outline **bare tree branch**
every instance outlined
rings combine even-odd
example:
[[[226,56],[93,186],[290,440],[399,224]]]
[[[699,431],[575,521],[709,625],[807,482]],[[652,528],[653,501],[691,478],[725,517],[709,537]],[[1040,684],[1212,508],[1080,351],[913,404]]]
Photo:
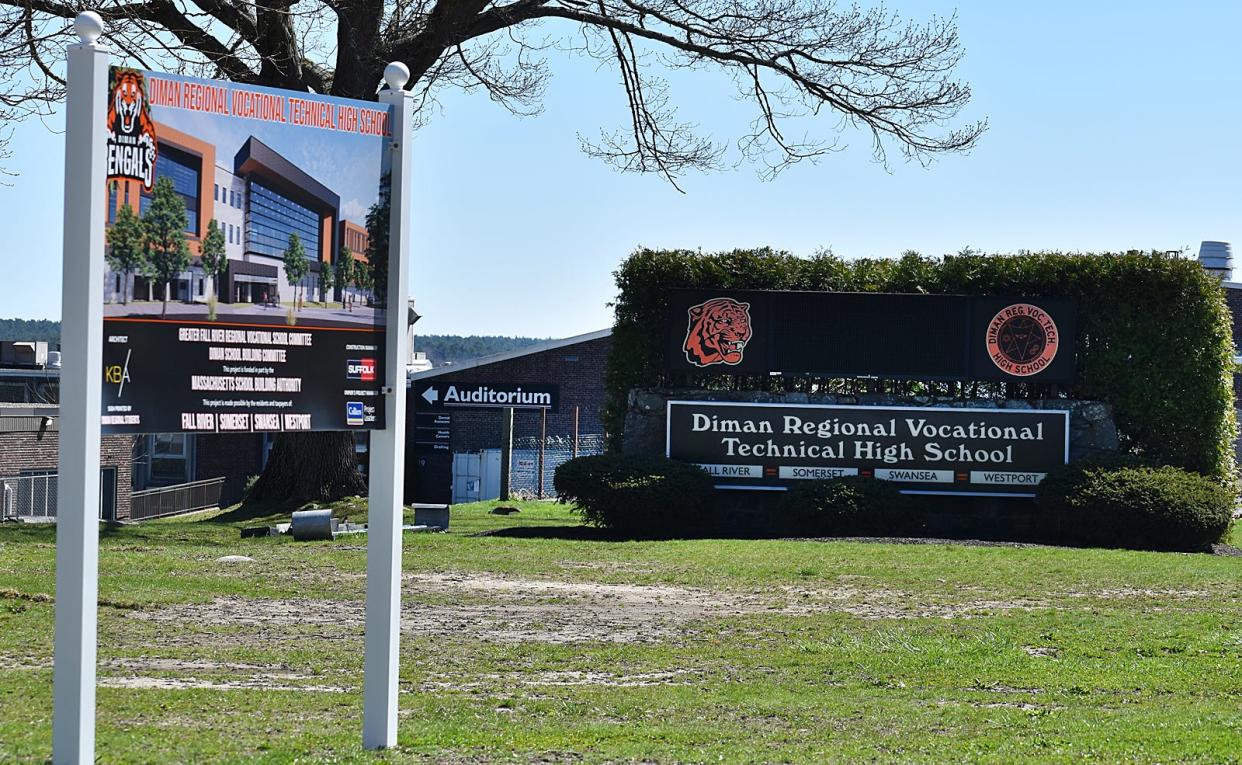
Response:
[[[734,139],[737,161],[753,161],[767,178],[791,164],[837,150],[852,131],[869,136],[876,159],[886,163],[890,148],[917,162],[973,147],[987,126],[982,122],[954,125],[970,98],[970,87],[952,78],[963,53],[953,16],[913,24],[884,9],[838,8],[833,0],[104,0],[93,6],[107,21],[105,40],[130,62],[145,67],[357,98],[371,97],[387,61],[402,60],[410,67],[424,122],[436,112],[437,94],[446,89],[481,90],[515,115],[536,115],[550,70],[545,54],[550,49],[592,57],[616,71],[627,115],[626,126],[580,142],[585,151],[627,171],[656,173],[675,185],[684,172],[720,167],[730,145],[699,134],[699,127],[678,115],[669,81],[658,71],[716,70],[731,77],[741,99],[752,105],[755,117]],[[60,70],[65,46],[74,40],[68,23],[82,9],[81,0],[0,0],[0,115],[9,125],[31,115],[45,114],[64,96]]]

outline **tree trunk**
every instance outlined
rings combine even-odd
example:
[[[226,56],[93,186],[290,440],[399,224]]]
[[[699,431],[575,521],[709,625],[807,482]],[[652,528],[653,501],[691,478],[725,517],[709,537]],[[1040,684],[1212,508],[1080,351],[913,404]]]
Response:
[[[311,432],[294,434],[283,434],[275,441],[263,473],[254,484],[246,498],[247,502],[265,502],[274,504],[334,501],[347,496],[367,494],[367,484],[358,470],[353,432]]]

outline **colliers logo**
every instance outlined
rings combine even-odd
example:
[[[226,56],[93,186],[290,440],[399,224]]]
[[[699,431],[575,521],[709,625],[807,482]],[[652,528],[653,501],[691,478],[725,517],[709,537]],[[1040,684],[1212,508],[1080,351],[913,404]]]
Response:
[[[140,181],[148,192],[154,186],[157,148],[154,124],[150,117],[143,75],[136,70],[113,67],[107,120],[108,128],[107,151],[107,175],[109,180],[127,179]]]
[[[1009,305],[997,313],[989,323],[986,334],[986,343],[990,358],[1000,369],[1011,375],[1024,377],[1034,375],[1045,369],[1056,357],[1059,347],[1059,332],[1051,316],[1037,306],[1025,303]]]
[[[723,297],[708,300],[688,310],[689,324],[683,347],[688,362],[698,367],[705,367],[717,364],[736,365],[742,361],[745,347],[752,335],[749,310],[750,304]]]
[[[369,382],[376,380],[376,367],[375,360],[371,358],[366,358],[362,359],[352,359],[347,361],[347,379],[357,380]]]

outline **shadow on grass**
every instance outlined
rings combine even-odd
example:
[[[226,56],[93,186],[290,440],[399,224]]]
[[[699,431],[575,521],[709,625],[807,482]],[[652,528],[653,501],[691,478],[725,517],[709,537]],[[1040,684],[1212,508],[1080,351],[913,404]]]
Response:
[[[293,512],[305,507],[308,503],[292,501],[280,503],[243,501],[241,504],[225,512],[206,520],[208,523],[230,524],[268,520],[274,517],[282,517],[286,522]]]
[[[914,545],[957,545],[975,547],[995,547],[1014,548],[1053,547],[1069,549],[1099,549],[1062,540],[1033,537],[1015,539],[944,536],[802,536],[774,533],[730,531],[710,529],[697,536],[624,533],[609,529],[580,525],[576,526],[521,526],[482,531],[469,536],[525,539],[604,542],[720,540],[776,540],[810,542],[842,542]],[[1206,549],[1194,551],[1174,551],[1175,554],[1196,553],[1231,557],[1242,556],[1242,550],[1228,544],[1217,543]]]

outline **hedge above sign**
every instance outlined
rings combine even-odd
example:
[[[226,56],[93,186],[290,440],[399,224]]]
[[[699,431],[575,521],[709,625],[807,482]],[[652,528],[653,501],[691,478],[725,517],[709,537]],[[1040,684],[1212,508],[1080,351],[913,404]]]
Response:
[[[669,294],[669,333],[666,357],[668,370],[676,372],[711,371],[741,374],[811,374],[832,377],[873,377],[890,379],[1073,382],[1075,370],[1076,306],[1065,298],[1042,298],[946,295],[720,290],[671,290]]]
[[[907,493],[940,493],[1033,497],[1034,489],[1049,471],[1068,462],[1070,414],[1066,411],[874,406],[808,405],[691,401],[669,401],[667,405],[666,454],[671,458],[695,463],[713,475],[720,489],[781,489],[801,480],[819,480],[850,476],[872,477],[895,482]]]

